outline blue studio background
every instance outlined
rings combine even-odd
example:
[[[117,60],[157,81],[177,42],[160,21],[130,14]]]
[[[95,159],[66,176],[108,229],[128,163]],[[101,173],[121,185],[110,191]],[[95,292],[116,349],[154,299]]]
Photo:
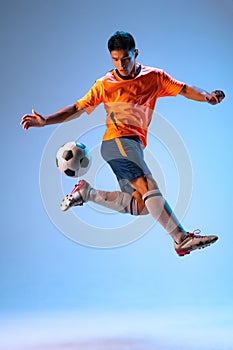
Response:
[[[233,2],[229,0],[215,1],[149,0],[139,3],[130,0],[114,2],[101,0],[97,3],[93,1],[57,0],[9,0],[0,4],[1,70],[1,201],[0,290],[1,332],[3,348],[29,343],[34,345],[54,341],[75,339],[85,335],[92,337],[132,337],[143,336],[154,337],[167,349],[180,349],[185,336],[187,349],[232,349],[233,306],[232,257],[233,240],[231,223],[232,213],[232,113],[233,47],[232,43],[233,21]],[[222,104],[215,106],[194,102],[181,97],[160,99],[157,103],[157,111],[171,123],[184,142],[191,160],[193,172],[193,185],[191,202],[182,223],[189,229],[201,228],[204,234],[219,234],[219,241],[211,247],[181,259],[176,256],[170,239],[157,224],[136,241],[118,248],[98,249],[76,243],[61,233],[47,215],[40,193],[39,178],[41,158],[46,144],[58,126],[23,131],[19,124],[21,117],[33,108],[42,115],[53,112],[83,96],[98,77],[103,75],[113,67],[106,46],[109,36],[117,30],[129,31],[134,35],[139,51],[139,63],[162,68],[176,78],[207,90],[224,89],[226,97]],[[173,205],[174,189],[172,172],[160,154],[160,144],[154,155],[166,172],[167,198]],[[102,169],[98,181],[103,190],[108,177],[108,169]],[[107,213],[100,213],[98,226],[110,218]],[[64,179],[64,186],[71,189],[74,183],[71,179]],[[88,210],[84,208],[78,208],[88,222]],[[102,131],[96,136],[96,145],[101,141]]]

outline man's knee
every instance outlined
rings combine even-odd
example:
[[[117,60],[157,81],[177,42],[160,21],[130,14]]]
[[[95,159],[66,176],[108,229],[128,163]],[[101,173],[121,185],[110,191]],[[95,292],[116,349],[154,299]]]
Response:
[[[142,197],[148,190],[148,185],[146,177],[143,175],[131,181],[130,184],[135,191],[137,191]]]
[[[142,196],[146,193],[151,190],[158,189],[158,186],[156,182],[151,174],[147,174],[149,175],[143,175],[137,178],[130,182],[130,185]]]
[[[130,185],[136,190],[132,193],[131,207],[130,211],[131,215],[147,215],[148,211],[142,198],[148,191],[155,190],[159,190],[158,186],[156,182],[151,174],[147,174],[149,175],[144,175],[139,177],[132,181],[131,181]]]
[[[142,198],[142,197],[139,192],[135,191],[132,195],[134,203],[134,206],[136,209],[134,214],[131,215],[147,215],[148,213],[148,211]]]

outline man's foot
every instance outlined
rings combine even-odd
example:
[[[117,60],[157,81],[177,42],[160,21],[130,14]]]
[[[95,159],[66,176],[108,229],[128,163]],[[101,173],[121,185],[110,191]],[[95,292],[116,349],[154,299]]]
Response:
[[[64,198],[61,203],[61,210],[64,211],[68,210],[70,207],[75,206],[81,206],[86,202],[89,200],[90,192],[90,191],[92,188],[89,183],[84,180],[80,180],[75,186],[71,193]]]
[[[203,236],[199,235],[200,231],[201,230],[197,230],[192,233],[187,233],[187,234],[183,241],[179,244],[175,242],[174,245],[176,252],[179,256],[183,256],[197,249],[204,248],[217,241],[218,237],[214,235],[208,236]]]

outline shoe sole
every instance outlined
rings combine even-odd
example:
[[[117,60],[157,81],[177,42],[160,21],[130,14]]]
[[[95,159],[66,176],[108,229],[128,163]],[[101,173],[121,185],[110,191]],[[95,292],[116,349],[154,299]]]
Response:
[[[60,208],[62,211],[66,211],[72,206],[71,202],[72,204],[72,195],[69,195],[67,196],[63,199],[61,203]]]
[[[63,199],[61,203],[60,208],[62,211],[66,211],[70,208],[74,206],[82,206],[83,204],[83,202],[78,203],[75,201],[74,200],[72,194],[68,195]]]
[[[175,249],[177,254],[179,255],[177,256],[181,256],[181,257],[189,254],[193,251],[199,249],[203,249],[209,246],[214,243],[218,240],[218,237],[214,238],[211,242],[206,243],[198,242],[200,243],[194,246],[190,249],[185,250],[181,250]]]

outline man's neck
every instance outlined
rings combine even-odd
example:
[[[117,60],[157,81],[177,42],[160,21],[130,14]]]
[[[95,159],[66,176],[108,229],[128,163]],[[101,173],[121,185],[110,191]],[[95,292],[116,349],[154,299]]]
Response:
[[[124,80],[128,80],[136,78],[139,74],[141,70],[141,66],[140,64],[136,64],[134,68],[130,74],[126,76],[121,75],[117,69],[115,70],[117,74],[120,78]]]

